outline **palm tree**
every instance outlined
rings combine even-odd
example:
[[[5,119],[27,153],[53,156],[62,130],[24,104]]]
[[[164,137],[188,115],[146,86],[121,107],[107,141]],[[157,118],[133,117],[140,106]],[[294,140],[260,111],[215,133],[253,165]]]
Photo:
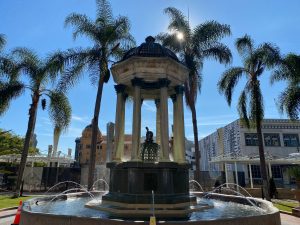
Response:
[[[8,68],[14,68],[8,71],[17,71],[27,76],[29,81],[27,84],[18,82],[20,91],[29,90],[31,94],[31,102],[29,110],[29,119],[20,163],[18,171],[18,175],[15,190],[17,196],[19,193],[28,154],[30,142],[32,136],[34,132],[39,102],[41,102],[42,108],[45,109],[46,105],[46,99],[40,99],[44,96],[50,98],[50,103],[48,109],[50,117],[53,122],[55,127],[57,127],[61,130],[65,130],[69,126],[71,115],[71,108],[67,98],[63,92],[47,89],[48,84],[54,81],[61,67],[60,61],[55,56],[42,60],[31,50],[24,48],[18,48],[13,51],[14,62],[12,60]],[[10,92],[8,90],[2,97],[10,100]],[[3,107],[4,102],[0,101],[0,108],[4,108],[7,109],[7,107]]]
[[[279,108],[282,114],[284,110],[291,119],[298,119],[300,110],[300,55],[295,55],[297,54],[289,53],[283,60],[279,67],[273,72],[271,79],[272,85],[276,81],[287,81],[288,85],[286,89],[280,94],[279,101]]]
[[[263,98],[260,87],[259,79],[263,73],[265,69],[270,69],[275,67],[280,62],[280,56],[278,48],[269,43],[264,43],[256,48],[255,48],[253,40],[247,35],[242,37],[237,39],[235,43],[237,49],[243,61],[243,67],[234,67],[230,68],[223,73],[218,85],[220,92],[224,95],[230,107],[231,104],[233,91],[240,78],[244,75],[247,80],[246,84],[239,98],[237,109],[242,120],[247,126],[249,129],[250,124],[256,128],[258,137],[258,141],[260,162],[260,167],[263,183],[263,189],[267,200],[270,200],[266,167],[261,126],[262,121],[264,117]]]
[[[6,43],[5,35],[4,34],[0,34],[0,51],[1,51]]]
[[[2,51],[6,43],[5,35],[1,34],[0,35],[0,116],[2,116],[8,108],[11,100],[19,96],[22,92],[22,85],[16,79],[19,73],[14,66],[15,64],[14,60],[9,56],[8,55],[3,53]]]
[[[157,38],[161,41],[163,45],[171,49],[180,56],[180,60],[188,67],[190,71],[188,80],[185,84],[185,97],[187,105],[191,110],[193,126],[195,148],[196,168],[195,179],[199,181],[200,177],[200,155],[198,137],[197,119],[195,106],[198,93],[201,91],[202,76],[201,72],[203,67],[204,60],[208,58],[212,58],[220,62],[226,64],[230,62],[232,57],[229,49],[223,44],[219,42],[220,39],[231,34],[230,27],[227,25],[221,24],[215,21],[209,21],[198,25],[194,28],[191,28],[188,19],[184,16],[182,12],[175,8],[169,7],[163,11],[170,16],[170,22],[168,27],[169,33],[163,33],[158,35]]]
[[[64,90],[69,87],[74,85],[82,75],[84,70],[88,71],[92,83],[98,86],[92,123],[92,128],[91,151],[89,163],[88,190],[92,187],[94,176],[98,127],[98,123],[103,87],[104,83],[108,82],[110,75],[108,65],[111,59],[122,56],[125,50],[131,47],[135,44],[134,39],[129,33],[130,25],[128,18],[121,16],[114,19],[111,6],[107,0],[96,0],[97,11],[95,20],[90,19],[85,15],[73,13],[68,16],[65,21],[65,26],[72,25],[74,29],[73,36],[74,39],[81,35],[86,37],[93,42],[93,46],[85,49],[72,49],[62,53],[58,53],[68,67],[61,80],[60,85],[61,90]]]

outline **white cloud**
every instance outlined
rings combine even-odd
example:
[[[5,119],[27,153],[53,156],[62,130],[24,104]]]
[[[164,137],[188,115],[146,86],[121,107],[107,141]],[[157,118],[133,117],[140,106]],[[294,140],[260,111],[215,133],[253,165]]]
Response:
[[[150,103],[144,102],[143,101],[143,106],[145,106],[145,110],[152,112],[156,112],[156,107],[149,104]]]
[[[85,123],[89,123],[90,122],[88,118],[88,117],[85,116],[83,117],[76,115],[73,114],[72,116],[72,120]]]

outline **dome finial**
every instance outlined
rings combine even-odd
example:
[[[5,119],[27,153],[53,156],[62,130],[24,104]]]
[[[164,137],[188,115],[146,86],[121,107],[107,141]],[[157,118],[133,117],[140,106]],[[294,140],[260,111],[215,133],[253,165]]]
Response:
[[[145,39],[146,43],[154,43],[155,42],[155,38],[153,36],[149,36]]]

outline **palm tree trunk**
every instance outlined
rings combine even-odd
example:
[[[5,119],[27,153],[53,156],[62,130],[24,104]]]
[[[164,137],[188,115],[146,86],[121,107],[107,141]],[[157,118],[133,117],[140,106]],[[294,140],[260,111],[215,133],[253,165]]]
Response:
[[[97,142],[98,132],[98,123],[100,108],[101,104],[102,94],[104,81],[103,77],[105,76],[101,76],[101,77],[99,80],[97,94],[94,111],[94,116],[92,122],[92,133],[91,148],[89,164],[88,177],[88,190],[91,190],[94,180],[95,163],[96,155]]]
[[[264,152],[263,141],[261,126],[261,121],[257,120],[256,119],[256,124],[258,137],[259,147],[260,167],[263,185],[263,190],[265,198],[269,201],[271,200],[269,193],[269,185],[267,173],[265,158]]]
[[[200,153],[198,137],[197,119],[196,114],[195,104],[192,104],[190,108],[191,108],[192,116],[193,129],[194,135],[195,154],[195,157],[196,169],[194,177],[196,181],[200,182],[200,157],[201,157]]]
[[[18,170],[18,175],[16,184],[15,188],[14,192],[15,191],[16,196],[20,196],[20,192],[21,184],[23,179],[23,175],[26,165],[27,158],[29,150],[30,145],[30,141],[34,132],[36,119],[37,112],[39,99],[39,94],[37,93],[35,93],[32,98],[32,102],[29,111],[29,117],[26,135],[25,138],[23,150],[22,152],[20,164]]]

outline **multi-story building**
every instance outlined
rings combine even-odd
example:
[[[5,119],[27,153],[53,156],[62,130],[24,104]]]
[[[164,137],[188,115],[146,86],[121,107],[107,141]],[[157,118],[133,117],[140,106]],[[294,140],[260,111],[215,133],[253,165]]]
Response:
[[[236,120],[204,138],[200,142],[201,158],[200,162],[201,170],[210,172],[211,176],[219,175],[226,170],[229,182],[234,182],[237,178],[240,185],[246,185],[252,183],[257,184],[261,183],[261,178],[258,153],[258,136],[255,129],[248,129],[240,120]],[[273,178],[278,185],[287,185],[291,183],[291,179],[288,174],[287,169],[292,164],[289,164],[292,153],[299,153],[299,147],[300,121],[293,121],[285,119],[264,119],[262,125],[263,141],[264,149],[267,161],[269,176]],[[238,172],[235,176],[235,168]]]
[[[96,158],[95,165],[105,165],[107,162],[112,160],[110,155],[113,155],[114,147],[114,139],[112,129],[113,131],[113,123],[107,123],[107,135],[102,135],[101,131],[98,128],[97,147]],[[91,145],[90,147],[91,141],[92,129],[91,125],[87,125],[82,132],[82,136],[75,139],[75,159],[81,166],[89,164],[90,153]],[[131,142],[132,136],[128,134],[125,134],[124,149],[124,153],[123,160],[129,160],[131,155],[131,147],[132,143]]]

